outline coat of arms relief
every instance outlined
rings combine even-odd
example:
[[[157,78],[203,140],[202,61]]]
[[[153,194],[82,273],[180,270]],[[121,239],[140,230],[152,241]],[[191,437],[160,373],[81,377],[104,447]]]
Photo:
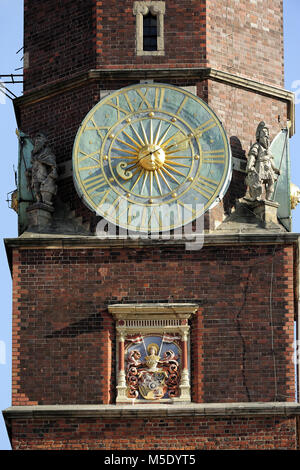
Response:
[[[181,364],[181,348],[180,346],[181,336],[174,334],[164,334],[161,336],[145,336],[139,335],[127,336],[125,344],[126,370],[127,398],[151,400],[166,399],[178,397],[179,391]]]
[[[164,403],[187,402],[191,400],[189,361],[189,329],[190,331],[189,320],[199,307],[195,304],[125,304],[111,305],[107,308],[116,320],[117,344],[118,357],[117,364],[117,390],[116,403],[151,403],[160,402]]]

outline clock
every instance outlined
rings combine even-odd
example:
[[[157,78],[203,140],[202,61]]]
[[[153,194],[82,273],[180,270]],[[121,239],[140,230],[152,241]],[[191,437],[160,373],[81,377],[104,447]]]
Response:
[[[191,222],[220,201],[224,195],[230,182],[232,168],[230,147],[223,126],[215,114],[203,100],[189,92],[173,85],[154,83],[152,84],[136,84],[111,93],[94,106],[84,119],[77,133],[73,148],[73,172],[75,186],[79,195],[87,206],[108,221],[129,230],[144,232],[161,232],[183,226]]]

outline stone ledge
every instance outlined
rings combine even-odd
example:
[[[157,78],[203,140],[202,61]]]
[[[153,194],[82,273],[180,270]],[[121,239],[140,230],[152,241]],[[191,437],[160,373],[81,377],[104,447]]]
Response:
[[[159,68],[105,69],[91,69],[86,72],[75,75],[71,77],[65,78],[53,83],[47,84],[26,93],[22,96],[13,100],[17,118],[19,122],[19,107],[29,105],[35,103],[80,86],[88,81],[95,80],[115,80],[119,81],[124,79],[135,81],[154,79],[159,82],[166,80],[181,79],[205,80],[210,79],[241,88],[246,90],[264,95],[274,99],[282,100],[288,103],[288,117],[292,124],[290,131],[290,138],[295,132],[295,93],[273,85],[260,82],[256,80],[209,67],[171,68],[157,67]]]
[[[12,267],[12,251],[14,248],[21,249],[58,249],[62,250],[73,249],[131,249],[163,247],[169,248],[176,247],[184,248],[188,251],[198,251],[204,247],[209,246],[224,246],[266,244],[298,244],[300,238],[300,234],[289,232],[276,232],[264,234],[258,233],[247,234],[243,233],[234,234],[230,233],[218,233],[206,234],[197,241],[194,242],[182,240],[159,240],[143,239],[139,240],[125,239],[100,239],[95,236],[73,235],[66,235],[30,233],[25,232],[19,238],[9,238],[4,240],[9,266]],[[192,248],[193,243],[196,245]]]
[[[99,238],[95,236],[52,234],[31,233],[25,232],[20,237],[14,238],[5,238],[4,242],[7,248],[30,248],[34,247],[45,248],[58,248],[63,249],[80,247],[80,249],[85,247],[92,248],[131,248],[163,246],[171,247],[172,246],[185,246],[186,244],[190,247],[195,243],[205,246],[216,245],[229,245],[250,243],[255,244],[264,244],[297,243],[300,238],[300,234],[291,232],[245,233],[207,233],[193,241],[181,239],[149,239],[143,238],[135,240],[130,238]]]
[[[137,404],[133,405],[50,405],[28,406],[13,406],[2,411],[5,420],[9,421],[13,419],[52,418],[53,419],[64,417],[69,418],[119,418],[156,417],[164,418],[173,417],[216,416],[220,417],[261,416],[284,416],[286,417],[300,415],[300,404],[291,402],[255,402],[251,403],[234,403],[188,404],[175,404],[171,405],[157,404],[141,405]]]

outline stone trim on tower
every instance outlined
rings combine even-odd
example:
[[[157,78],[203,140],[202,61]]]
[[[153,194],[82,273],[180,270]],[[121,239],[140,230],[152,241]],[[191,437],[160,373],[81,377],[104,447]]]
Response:
[[[117,403],[135,402],[152,403],[157,401],[166,403],[175,402],[191,402],[189,371],[189,330],[188,319],[196,312],[198,305],[192,304],[122,304],[120,305],[111,305],[107,308],[116,321],[118,358],[117,377]]]
[[[164,1],[154,1],[150,0],[148,1],[135,1],[133,7],[133,13],[136,17],[136,52],[137,56],[165,56],[164,37],[164,25],[165,3]],[[145,51],[143,47],[143,38],[144,34],[143,29],[143,17],[149,13],[149,11],[152,15],[157,16],[157,50],[153,51]]]

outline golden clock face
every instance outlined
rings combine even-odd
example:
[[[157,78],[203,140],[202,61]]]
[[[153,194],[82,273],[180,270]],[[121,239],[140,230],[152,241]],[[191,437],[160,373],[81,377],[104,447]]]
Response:
[[[110,222],[130,230],[145,232],[158,232],[173,229],[186,224],[200,216],[223,197],[231,178],[231,154],[226,135],[221,123],[206,103],[196,96],[183,89],[171,85],[155,84],[138,84],[121,89],[102,99],[88,114],[82,123],[75,139],[73,151],[73,172],[76,189],[87,206]]]

